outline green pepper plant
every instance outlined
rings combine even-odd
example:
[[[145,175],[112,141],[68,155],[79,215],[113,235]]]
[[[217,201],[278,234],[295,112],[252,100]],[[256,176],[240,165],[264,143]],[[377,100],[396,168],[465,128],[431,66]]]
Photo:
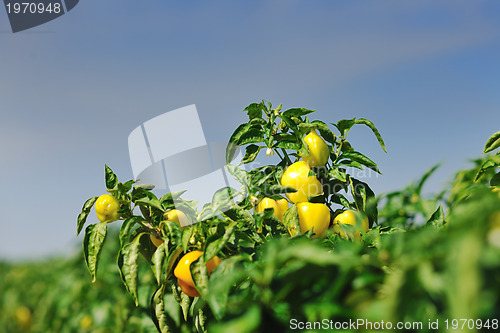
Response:
[[[226,151],[227,168],[242,185],[240,189],[224,188],[214,193],[213,200],[198,211],[193,201],[182,198],[183,192],[168,193],[158,198],[153,192],[154,186],[131,180],[121,183],[110,167],[105,166],[105,182],[107,195],[92,197],[85,202],[77,220],[77,234],[81,233],[94,204],[101,222],[87,225],[83,241],[85,261],[93,281],[96,281],[100,253],[106,240],[108,224],[123,219],[119,233],[120,247],[117,261],[122,281],[134,302],[138,305],[139,273],[139,256],[144,256],[156,279],[156,290],[151,296],[152,318],[159,332],[170,332],[179,329],[179,321],[166,311],[166,300],[175,300],[181,310],[183,322],[188,323],[197,331],[206,331],[209,320],[222,320],[229,305],[222,300],[231,296],[234,285],[240,290],[252,280],[247,271],[235,269],[241,265],[258,264],[262,249],[273,240],[292,242],[296,239],[317,237],[326,246],[331,246],[332,240],[341,239],[340,234],[354,240],[359,233],[355,222],[336,225],[342,232],[331,229],[334,218],[346,210],[354,210],[369,218],[371,227],[377,224],[377,211],[374,193],[366,183],[349,174],[348,168],[369,169],[379,173],[378,165],[364,154],[354,149],[346,137],[355,124],[369,126],[385,152],[384,141],[373,123],[365,118],[343,119],[329,125],[322,121],[309,119],[315,110],[294,108],[283,111],[281,105],[275,108],[267,101],[248,105],[244,110],[248,115],[248,122],[239,125],[230,138]],[[281,159],[277,164],[261,166],[249,171],[242,169],[241,164],[251,165],[264,148],[268,156],[275,154]],[[217,296],[210,292],[212,281],[210,274],[214,268],[214,275],[227,274],[231,279],[221,295]],[[176,279],[175,268],[191,272],[194,290],[187,291],[183,281]],[[244,147],[245,153],[240,165],[232,164],[237,147]],[[189,222],[187,226],[170,217],[173,210],[180,211]],[[195,259],[186,264],[182,258],[193,251],[200,251],[202,255],[192,255]],[[281,203],[279,208],[266,206],[264,199]],[[223,261],[218,268],[208,265],[216,257]],[[292,172],[300,175],[298,182],[294,182]],[[318,184],[312,191],[310,184]]]

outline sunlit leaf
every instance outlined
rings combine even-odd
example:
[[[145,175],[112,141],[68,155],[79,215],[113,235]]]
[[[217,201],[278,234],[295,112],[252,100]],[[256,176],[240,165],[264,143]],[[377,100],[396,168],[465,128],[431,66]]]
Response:
[[[315,112],[315,110],[311,110],[303,108],[293,108],[285,111],[282,113],[286,116],[291,117],[293,116],[298,117],[302,116]]]
[[[492,151],[500,147],[500,131],[495,133],[487,140],[487,141],[484,148],[483,153],[487,153]]]
[[[140,238],[147,234],[143,233],[139,233],[132,242],[127,244],[121,248],[118,257],[118,264],[121,278],[129,293],[132,297],[136,305],[138,305],[138,260],[139,254]]]
[[[231,222],[225,229],[224,234],[216,234],[212,235],[207,238],[207,242],[204,253],[205,260],[206,262],[218,254],[226,245],[235,230],[236,226],[236,222]]]
[[[159,332],[164,333],[171,333],[175,326],[175,324],[173,320],[165,310],[165,302],[164,298],[165,290],[165,284],[162,284],[154,293],[151,299],[151,308],[153,311],[151,317],[155,325]]]
[[[283,222],[289,229],[292,236],[299,234],[301,231],[298,212],[296,203],[287,209],[283,215]]]
[[[99,223],[90,225],[86,228],[85,235],[83,243],[84,249],[84,257],[88,268],[92,278],[92,282],[96,282],[96,277],[99,257],[102,246],[106,238],[107,230],[107,222],[101,222]]]
[[[265,146],[259,146],[252,144],[250,144],[250,145],[246,147],[245,155],[243,159],[242,158],[242,163],[246,164],[254,161],[258,155],[261,149],[265,148]]]
[[[162,274],[164,271],[164,265],[166,257],[166,246],[164,241],[156,250],[153,255],[151,260],[152,264],[152,269],[156,279],[156,280],[159,286],[160,285],[162,281]]]
[[[249,119],[260,118],[262,118],[262,113],[265,108],[265,104],[264,106],[263,103],[252,103],[245,108],[244,111],[248,113]]]
[[[490,168],[498,166],[498,163],[493,159],[487,159],[481,166],[478,171],[478,172],[475,177],[474,181],[476,181]]]
[[[436,228],[440,228],[446,223],[445,220],[445,216],[444,211],[441,204],[425,224],[432,226]]]
[[[332,125],[333,125],[338,129],[342,136],[344,136],[346,132],[350,130],[355,123],[356,118],[352,118],[354,119],[347,119],[339,120],[336,125],[332,123]]]
[[[356,151],[348,151],[343,153],[339,156],[339,160],[344,159],[349,159],[353,161],[357,162],[381,174],[380,170],[378,169],[377,164],[370,159],[368,157],[361,153]]]
[[[144,221],[143,217],[137,216],[132,216],[134,217],[127,218],[122,224],[120,231],[119,237],[121,246],[122,246],[129,242],[132,231],[134,226],[138,224],[142,221]]]
[[[385,144],[379,132],[375,126],[370,120],[362,118],[358,118],[360,119],[356,119],[355,122],[357,124],[363,124],[369,127],[372,131],[376,137],[380,145],[385,152],[387,152],[385,146]]]
[[[84,204],[80,214],[78,215],[77,222],[77,236],[78,236],[83,228],[83,227],[92,208],[98,197],[93,197],[89,199],[84,203]]]
[[[115,189],[116,186],[118,181],[117,177],[111,169],[106,164],[105,166],[105,181],[106,187],[108,190]]]
[[[328,171],[328,175],[342,182],[346,182],[346,174],[345,170],[341,170],[338,168],[333,168]]]

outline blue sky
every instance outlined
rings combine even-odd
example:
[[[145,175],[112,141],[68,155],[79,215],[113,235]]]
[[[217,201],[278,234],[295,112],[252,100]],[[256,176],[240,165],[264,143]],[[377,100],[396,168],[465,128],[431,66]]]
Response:
[[[127,145],[128,134],[144,121],[176,108],[196,103],[207,141],[226,141],[236,126],[246,120],[242,108],[264,98],[287,108],[300,106],[318,110],[314,117],[330,122],[349,117],[366,117],[376,124],[386,142],[388,153],[384,153],[369,130],[362,127],[353,129],[350,134],[353,145],[379,163],[383,176],[367,179],[377,193],[399,189],[420,176],[426,169],[439,162],[445,162],[425,190],[432,193],[443,188],[454,172],[469,165],[467,159],[479,156],[487,138],[500,128],[500,3],[496,1],[227,1],[108,1],[86,0],[62,17],[28,31],[12,34],[4,10],[0,9],[0,171],[3,189],[0,193],[0,258],[34,258],[72,251],[83,239],[75,237],[76,217],[86,198],[104,193],[103,168],[107,162],[123,181],[132,178]]]

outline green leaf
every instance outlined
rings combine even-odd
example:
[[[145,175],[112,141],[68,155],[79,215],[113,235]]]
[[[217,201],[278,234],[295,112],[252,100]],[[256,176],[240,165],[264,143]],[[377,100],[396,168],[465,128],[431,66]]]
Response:
[[[99,223],[90,225],[86,228],[85,235],[83,243],[84,249],[84,253],[85,261],[90,273],[92,278],[92,282],[96,282],[96,277],[97,271],[98,261],[101,249],[106,237],[107,231],[107,222],[101,222]]]
[[[287,149],[290,150],[298,150],[302,147],[301,143],[296,142],[280,141],[273,145],[273,148]]]
[[[212,212],[215,213],[215,212],[228,210],[231,206],[232,200],[236,195],[237,193],[238,192],[230,187],[224,187],[224,188],[217,190],[214,194],[212,200]]]
[[[156,199],[156,196],[149,190],[139,185],[143,185],[141,184],[134,186],[132,191],[131,194],[131,201],[134,202],[137,200],[144,198]]]
[[[179,247],[175,250],[171,251],[171,253],[169,254],[165,264],[166,264],[167,268],[167,270],[165,272],[166,279],[169,279],[174,269],[174,265],[179,257],[183,252],[183,251],[182,247]]]
[[[174,284],[171,285],[172,289],[172,293],[174,297],[174,298],[180,306],[183,314],[183,318],[185,322],[186,321],[188,320],[190,305],[191,306],[192,302],[191,298],[182,292],[181,291],[180,287],[178,287]]]
[[[264,172],[263,172],[256,174],[252,179],[252,183],[253,187],[262,187],[265,183],[272,182],[273,179],[275,175],[273,172],[270,172],[264,175]]]
[[[281,240],[281,242],[276,242],[273,244],[279,248],[279,252],[274,252],[279,255],[279,259],[283,264],[293,259],[319,266],[324,266],[339,265],[355,267],[358,266],[360,261],[361,261],[360,256],[354,256],[338,253],[337,255],[333,255],[331,251],[325,251],[324,247],[320,246],[319,243],[311,242],[310,240],[302,238],[296,242],[293,246],[284,246],[285,239]],[[273,248],[267,247],[268,250]]]
[[[436,228],[440,228],[446,223],[445,220],[445,216],[444,211],[441,205],[439,205],[439,206],[426,223],[427,226],[432,226]]]
[[[238,145],[242,145],[252,137],[252,135],[263,135],[262,129],[262,125],[268,124],[262,119],[256,118],[247,123],[242,124],[234,131],[229,140],[228,146],[226,148],[226,162],[230,163],[234,157],[234,153],[237,147],[234,147],[234,145],[230,145],[230,143]],[[263,138],[262,136],[262,141],[264,141]]]
[[[233,142],[239,146],[251,143],[257,143],[264,142],[264,133],[262,129],[256,128],[250,128],[239,137],[237,141]]]
[[[360,163],[356,161],[346,160],[342,160],[344,161],[340,161],[338,164],[343,166],[357,168],[363,170],[363,165]]]
[[[181,191],[175,192],[170,192],[164,195],[159,199],[160,203],[172,203],[177,199],[183,194],[187,191],[185,190]]]
[[[191,222],[196,220],[196,212],[195,207],[197,203],[197,201],[187,200],[183,199],[185,200],[179,200],[175,201],[175,206],[174,204],[175,209],[177,209],[183,212],[187,217],[191,224]]]
[[[244,133],[252,126],[250,123],[243,123],[237,127],[231,136],[228,143],[226,147],[226,164],[230,164],[232,161],[234,157],[236,151],[238,147],[238,144],[236,143],[243,134]]]
[[[119,182],[117,185],[118,192],[122,194],[126,194],[129,190],[130,191],[134,183],[136,183],[136,181],[134,180],[130,180],[124,183]]]
[[[369,127],[372,131],[376,137],[384,152],[387,152],[385,146],[385,144],[379,132],[373,123],[367,119],[361,118],[360,119],[356,119],[355,122],[357,124],[363,124]]]
[[[351,189],[351,192],[354,198],[357,209],[361,211],[366,211],[367,198],[374,198],[375,194],[367,184],[352,177],[349,177],[349,181]],[[376,207],[372,207],[373,210],[376,210]]]
[[[165,310],[165,303],[164,298],[165,284],[162,284],[156,291],[153,295],[150,302],[153,312],[151,317],[155,325],[159,332],[164,333],[169,333],[173,331],[173,327],[175,327],[175,323]]]
[[[342,182],[346,182],[347,181],[346,176],[346,172],[345,170],[341,170],[337,167],[334,168],[329,170],[328,173],[329,176],[334,178]]]
[[[265,108],[265,106],[262,102],[260,103],[253,103],[247,106],[244,110],[244,112],[247,112],[249,117],[249,119],[260,118],[262,118],[262,112]]]
[[[236,180],[245,186],[248,186],[248,180],[249,178],[247,172],[239,168],[235,165],[229,164],[226,167],[228,171],[234,178]]]
[[[274,138],[277,140],[275,141],[293,142],[297,142],[297,138],[295,135],[287,133],[278,133],[274,135]]]
[[[354,151],[354,149],[351,145],[347,140],[344,140],[341,144],[339,148],[341,153],[346,152],[350,152]]]
[[[362,185],[365,184],[358,181],[352,177],[349,177],[349,180],[351,189],[351,193],[353,196],[356,206],[359,211],[364,211],[365,209],[367,196],[366,198],[366,188]]]
[[[197,220],[198,222],[206,220],[212,217],[217,214],[212,208],[212,203],[206,203],[203,207],[201,213],[198,215]]]
[[[234,142],[228,142],[227,146],[226,147],[226,164],[230,164],[233,160],[236,152],[238,148],[238,145],[233,143]]]
[[[240,254],[241,255],[236,255],[224,260],[216,270],[211,274],[209,281],[209,287],[208,294],[204,297],[209,304],[212,311],[216,319],[219,321],[223,318],[227,310],[232,311],[228,306],[228,300],[232,295],[231,291],[234,287],[239,285],[244,280],[248,279],[248,275],[241,264],[246,258]]]
[[[370,225],[372,225],[378,221],[378,214],[377,201],[375,197],[375,194],[368,184],[356,179],[352,177],[349,177],[351,188],[354,189],[352,193],[358,210],[365,212],[368,216],[370,221]]]
[[[157,281],[157,282],[159,286],[162,280],[162,274],[164,270],[164,266],[166,255],[166,246],[164,241],[158,248],[157,248],[152,257],[151,261],[153,265],[152,268],[155,277]]]
[[[302,133],[306,134],[313,130],[322,129],[327,129],[327,125],[325,123],[319,122],[313,122],[311,123],[300,123],[298,126]]]
[[[381,244],[380,227],[371,228],[368,232],[363,235],[362,234],[362,238],[365,243],[375,247],[378,249],[380,248]]]
[[[247,124],[253,128],[262,128],[262,126],[264,126],[268,124],[269,123],[265,120],[260,118],[253,118],[255,119],[251,119]]]
[[[261,149],[266,148],[263,146],[258,146],[254,144],[250,144],[250,145],[246,147],[246,150],[245,155],[242,161],[243,164],[253,162],[258,155]]]
[[[294,204],[288,208],[283,215],[283,223],[288,227],[291,232],[292,235],[295,235],[301,233],[301,231],[298,212],[297,208],[297,204]]]
[[[278,104],[278,108],[277,106],[273,111],[277,111],[278,113],[282,110],[282,106],[283,106],[281,103],[279,106]],[[270,107],[272,107],[271,105]]]
[[[336,136],[329,128],[325,127],[326,128],[319,128],[318,130],[322,138],[333,145],[337,144],[336,143],[337,138]],[[317,121],[314,121],[311,123],[315,123]],[[325,126],[327,126],[326,123]]]
[[[77,222],[77,236],[78,236],[83,228],[84,225],[89,214],[91,209],[98,198],[99,197],[93,197],[89,199],[84,203],[81,213],[78,215]]]
[[[338,129],[342,136],[344,136],[346,132],[348,132],[356,122],[356,118],[352,118],[354,119],[343,119],[338,121],[337,124],[331,124],[333,125]]]
[[[148,235],[145,233],[139,233],[132,242],[127,244],[121,248],[118,257],[118,263],[120,275],[125,286],[127,290],[132,297],[137,307],[138,305],[138,262],[140,242],[140,238],[145,235]]]
[[[167,235],[168,239],[168,243],[166,246],[166,250],[168,253],[169,249],[169,246],[178,246],[181,244],[181,240],[182,234],[180,225],[178,223],[170,221],[161,221],[158,227],[162,230],[163,234],[163,235]]]
[[[123,222],[121,227],[119,236],[120,244],[122,247],[127,243],[128,243],[134,226],[144,220],[142,217],[138,216],[133,216],[128,218]]]
[[[303,116],[312,113],[316,111],[303,108],[292,108],[287,110],[282,113],[285,117],[293,117],[291,116],[298,117]]]
[[[369,226],[372,227],[378,224],[378,215],[379,217],[378,208],[378,204],[381,198],[382,197],[376,197],[375,194],[367,184],[366,183],[365,191],[367,195],[367,203],[365,208],[365,212],[367,215],[369,219]]]
[[[350,205],[348,200],[341,194],[339,193],[337,193],[332,196],[332,200],[333,202],[349,209],[350,209]]]
[[[265,223],[270,222],[269,220],[273,219],[277,219],[273,214],[273,208],[266,208],[265,210],[254,215],[255,226],[257,233],[261,234]]]
[[[197,289],[201,295],[205,295],[208,290],[208,273],[206,263],[203,256],[192,263],[189,267],[194,282]]]
[[[117,177],[111,169],[106,164],[105,167],[105,179],[106,187],[108,190],[115,189],[115,188],[117,185],[118,180]]]
[[[500,147],[500,131],[495,133],[487,140],[487,141],[484,148],[483,153],[487,153],[492,151]]]
[[[245,222],[251,224],[253,221],[253,217],[249,210],[247,210],[235,205],[234,207],[224,212],[223,211],[223,216],[226,216],[235,221]]]
[[[221,235],[222,234],[213,234],[207,238],[206,244],[204,252],[205,262],[208,262],[212,258],[218,254],[226,245],[233,234],[235,230],[237,222],[232,222],[225,228],[225,232]]]
[[[488,160],[484,161],[475,177],[474,181],[477,181],[489,168],[498,166],[497,162],[492,159],[486,159]]]
[[[273,148],[277,148],[295,150],[301,149],[300,148],[302,144],[298,138],[294,135],[286,133],[280,133],[273,136],[275,137],[276,141],[272,147]]]
[[[377,164],[363,154],[359,152],[355,151],[348,151],[343,153],[339,156],[339,160],[343,159],[343,158],[352,160],[353,161],[357,162],[375,171],[380,174],[381,174],[380,170],[378,169]]]
[[[282,119],[284,124],[295,133],[298,135],[298,127],[295,123],[291,118],[291,116],[288,116],[282,113],[277,116]],[[286,128],[282,125],[281,125],[284,130]]]
[[[496,186],[500,185],[500,172],[496,174],[495,174],[490,181],[490,185],[492,186]]]
[[[194,232],[194,228],[190,227],[192,228],[187,228],[182,231],[181,242],[184,253],[185,251],[186,253],[189,246],[189,242]]]
[[[151,184],[142,183],[134,186],[134,189],[138,189],[142,190],[149,191],[153,190],[155,187],[155,185]]]
[[[323,187],[323,189],[325,192],[325,197],[329,197],[330,195],[335,194],[343,190],[343,191],[347,192],[348,190],[348,182],[343,182],[338,180],[334,178],[331,178],[327,180]],[[347,179],[348,175],[346,175]]]
[[[160,201],[160,200],[155,197],[152,198],[148,197],[145,197],[135,200],[135,204],[140,205],[138,206],[150,207],[154,208],[162,212],[165,212],[166,210]]]
[[[192,310],[194,319],[194,326],[196,330],[196,332],[208,333],[207,326],[208,319],[207,317],[206,308],[206,304],[205,300],[201,298],[197,298],[193,304]]]

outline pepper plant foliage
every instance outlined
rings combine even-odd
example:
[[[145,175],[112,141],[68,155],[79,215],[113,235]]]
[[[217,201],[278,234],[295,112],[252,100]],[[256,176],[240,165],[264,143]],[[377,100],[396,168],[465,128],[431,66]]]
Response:
[[[476,176],[475,180],[478,180],[487,170],[500,167],[500,149],[495,155],[488,159],[483,163]],[[500,148],[500,131],[493,134],[487,141],[484,148],[483,153],[488,153]],[[491,186],[500,186],[500,170],[491,178],[490,183]]]
[[[376,223],[377,215],[376,208],[367,212],[367,201],[375,196],[373,192],[368,185],[347,173],[347,167],[362,169],[367,168],[380,173],[376,163],[362,153],[355,150],[347,139],[347,135],[354,125],[359,124],[368,126],[374,133],[384,152],[385,144],[378,130],[372,122],[363,118],[344,119],[331,124],[337,131],[337,135],[323,121],[317,120],[310,121],[306,116],[316,111],[303,108],[293,108],[282,112],[282,106],[273,109],[271,103],[254,103],[245,108],[249,118],[248,122],[240,125],[234,132],[230,138],[226,153],[226,163],[231,163],[237,148],[245,145],[245,155],[241,163],[247,164],[254,161],[262,149],[266,148],[266,156],[277,154],[281,160],[277,165],[269,165],[254,169],[249,176],[251,180],[249,192],[259,198],[273,194],[272,189],[276,190],[284,169],[304,156],[309,156],[308,146],[304,141],[304,136],[314,130],[319,132],[322,138],[327,142],[330,154],[329,159],[325,167],[313,168],[312,172],[320,181],[323,187],[323,194],[315,198],[311,197],[312,201],[325,203],[331,207],[339,206],[366,212],[372,224]],[[350,203],[345,194],[349,193],[354,200]],[[285,188],[275,194],[287,192]]]
[[[353,209],[366,213],[373,227],[377,220],[376,204],[370,201],[375,195],[368,185],[347,173],[349,167],[361,169],[367,168],[379,173],[378,165],[364,154],[354,149],[346,137],[355,124],[369,126],[385,152],[385,144],[374,124],[366,119],[344,119],[330,125],[318,120],[309,121],[309,117],[315,110],[294,108],[283,111],[281,105],[274,109],[270,103],[264,102],[250,104],[244,111],[248,113],[249,121],[239,126],[230,138],[226,152],[227,168],[242,185],[240,189],[225,188],[214,193],[212,202],[205,205],[200,213],[195,209],[196,203],[183,198],[183,192],[169,193],[159,198],[152,192],[153,186],[131,180],[122,183],[109,167],[105,165],[105,183],[107,191],[119,200],[120,208],[118,212],[123,220],[119,234],[120,248],[117,261],[122,281],[135,303],[139,300],[139,256],[144,256],[156,279],[157,289],[151,296],[152,318],[159,332],[170,332],[179,328],[179,322],[165,310],[167,295],[172,295],[182,311],[184,321],[192,324],[197,331],[205,331],[207,322],[211,319],[221,320],[232,313],[230,303],[237,299],[243,300],[249,297],[269,297],[264,290],[255,294],[253,285],[261,288],[272,281],[276,269],[286,262],[281,259],[264,271],[260,258],[266,258],[266,253],[276,251],[278,245],[265,245],[275,239],[281,242],[299,242],[303,237],[307,243],[297,243],[297,247],[319,243],[308,249],[331,264],[338,264],[338,258],[328,259],[326,253],[321,254],[323,246],[331,247],[340,237],[329,230],[325,239],[312,241],[313,230],[291,237],[288,230],[293,227],[300,229],[297,207],[295,203],[285,212],[282,223],[274,214],[272,208],[256,213],[256,203],[264,197],[280,199],[284,193],[296,192],[294,188],[280,185],[280,178],[287,167],[310,153],[303,136],[316,130],[328,145],[329,159],[324,167],[311,168],[310,175],[315,175],[322,185],[323,193],[309,201],[324,203],[330,208],[332,218],[346,209]],[[94,282],[97,278],[99,256],[107,236],[108,221],[87,225],[83,242],[85,261]],[[195,285],[201,296],[193,298],[182,293],[172,273],[182,254],[199,249],[204,254],[190,266]],[[265,148],[268,156],[275,153],[282,159],[277,165],[260,166],[248,172],[231,163],[238,146],[245,146],[245,155],[241,164],[253,163],[260,151]],[[182,210],[192,224],[184,229],[177,223],[166,220],[163,214],[173,209]],[[225,276],[223,285],[208,276],[205,263],[216,256],[224,260],[214,275]],[[82,231],[97,197],[86,200],[77,221],[77,235]],[[152,242],[153,237],[163,242],[157,248]],[[314,259],[313,264],[323,265],[320,259]],[[289,258],[299,255],[292,250]],[[375,230],[370,238],[377,239]],[[360,248],[356,244],[354,252],[359,252]]]

